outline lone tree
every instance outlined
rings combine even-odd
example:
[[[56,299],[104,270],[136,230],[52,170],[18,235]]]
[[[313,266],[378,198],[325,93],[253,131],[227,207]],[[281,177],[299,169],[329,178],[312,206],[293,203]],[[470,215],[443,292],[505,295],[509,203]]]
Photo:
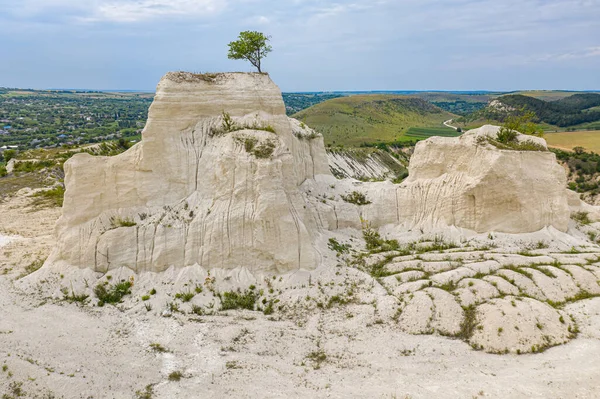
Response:
[[[230,59],[243,59],[248,60],[251,64],[257,68],[259,73],[262,73],[261,66],[261,61],[268,53],[272,51],[272,47],[267,43],[271,38],[258,31],[244,31],[239,34],[239,39],[228,44],[229,48],[228,57]]]

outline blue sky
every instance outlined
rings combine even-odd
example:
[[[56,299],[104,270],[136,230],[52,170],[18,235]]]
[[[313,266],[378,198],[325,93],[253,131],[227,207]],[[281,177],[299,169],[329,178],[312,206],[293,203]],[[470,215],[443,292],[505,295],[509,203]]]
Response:
[[[272,36],[273,51],[264,62],[264,68],[284,91],[340,90],[485,90],[550,89],[599,90],[600,84],[600,0],[355,0],[351,1],[283,0],[0,0],[0,86],[38,88],[73,88],[153,90],[161,76],[169,70],[210,71],[251,71],[249,63],[227,59],[227,44],[243,30],[258,30]]]

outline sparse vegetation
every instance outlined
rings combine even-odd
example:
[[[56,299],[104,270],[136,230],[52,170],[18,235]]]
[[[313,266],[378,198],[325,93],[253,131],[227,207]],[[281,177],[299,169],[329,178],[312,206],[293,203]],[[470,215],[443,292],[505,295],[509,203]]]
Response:
[[[38,206],[48,205],[52,206],[61,207],[63,206],[65,189],[63,185],[60,184],[50,189],[42,190],[37,192],[33,195],[35,198],[31,205]]]
[[[313,365],[313,368],[316,370],[321,368],[321,364],[325,362],[327,360],[327,356],[325,352],[321,349],[317,350],[309,353],[306,357],[308,360],[312,361]]]
[[[588,212],[580,211],[572,214],[571,217],[574,220],[578,223],[582,225],[587,225],[591,223],[591,219],[590,221]]]
[[[172,371],[168,376],[168,380],[171,381],[180,381],[183,376],[183,373],[180,371]]]
[[[346,253],[348,253],[351,247],[349,244],[341,244],[334,238],[330,238],[328,241],[328,248],[333,251],[337,253],[338,255]]]
[[[111,228],[113,229],[121,227],[129,227],[136,226],[136,224],[133,220],[129,218],[111,217],[110,221],[111,223]]]
[[[129,281],[122,281],[118,283],[113,285],[108,283],[109,282],[99,283],[94,289],[94,293],[98,299],[98,306],[102,306],[105,304],[114,304],[121,303],[124,296],[131,294],[131,287],[134,285]]]
[[[235,291],[224,292],[218,296],[221,298],[221,310],[228,310],[239,309],[254,310],[256,301],[258,299],[258,295],[255,291],[249,289],[243,292],[239,289]]]
[[[477,314],[475,305],[471,305],[466,307],[463,307],[464,315],[463,321],[461,323],[461,329],[457,337],[467,342],[471,339],[477,325]]]
[[[353,191],[350,193],[345,195],[341,195],[341,198],[346,202],[361,206],[366,205],[372,203],[366,198],[365,194],[358,191]]]
[[[136,399],[152,399],[154,395],[154,391],[153,384],[148,384],[143,390],[139,390],[135,392],[135,395]]]
[[[187,291],[189,292],[184,292],[176,293],[175,296],[176,299],[180,299],[183,302],[189,302],[195,296],[195,292],[191,292]]]

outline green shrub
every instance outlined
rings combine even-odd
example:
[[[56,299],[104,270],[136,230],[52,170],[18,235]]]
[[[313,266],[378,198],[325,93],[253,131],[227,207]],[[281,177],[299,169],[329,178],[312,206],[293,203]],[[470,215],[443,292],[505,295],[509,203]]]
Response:
[[[5,177],[7,174],[7,170],[5,166],[4,165],[0,165],[0,177]]]
[[[503,126],[497,134],[497,141],[501,143],[506,144],[512,143],[517,141],[517,135],[518,133],[514,130],[504,127]]]
[[[191,292],[180,292],[182,293],[177,293],[175,296],[176,299],[179,299],[183,301],[181,302],[189,302],[195,295],[195,293]]]
[[[17,153],[17,151],[12,149],[8,149],[10,150],[5,150],[3,153],[4,161],[7,163],[12,159],[16,157]]]
[[[580,211],[576,212],[571,215],[571,218],[580,224],[585,225],[592,223],[588,216],[588,212]]]
[[[173,371],[175,372],[171,372],[168,377],[169,381],[180,381],[183,376],[183,373],[180,371]]]
[[[266,159],[271,157],[273,153],[275,148],[275,144],[273,141],[269,140],[260,144],[254,148],[253,153],[256,158]]]
[[[334,238],[330,238],[328,241],[328,245],[329,249],[338,253],[338,254],[347,253],[351,247],[349,244],[341,244]]]
[[[258,299],[258,294],[253,291],[255,290],[247,290],[242,293],[239,289],[236,291],[231,291],[222,293],[222,295],[219,295],[221,299],[221,310],[241,309],[254,310],[256,300]]]
[[[94,289],[94,293],[99,301],[97,306],[102,306],[107,303],[110,304],[114,304],[122,302],[122,298],[126,295],[131,294],[131,288],[133,284],[129,281],[122,281],[114,285],[108,284],[107,282],[98,284]]]
[[[362,193],[357,191],[353,191],[349,194],[345,195],[341,195],[341,198],[345,201],[349,203],[352,203],[360,206],[362,205],[366,205],[371,203],[371,201],[367,200],[366,196]]]

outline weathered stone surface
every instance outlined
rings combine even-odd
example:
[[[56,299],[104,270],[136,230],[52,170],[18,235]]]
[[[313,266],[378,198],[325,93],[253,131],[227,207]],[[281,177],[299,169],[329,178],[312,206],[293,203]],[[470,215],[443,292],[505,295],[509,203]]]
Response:
[[[251,270],[280,271],[315,268],[320,263],[320,256],[313,246],[316,225],[312,214],[307,211],[297,185],[316,174],[329,172],[321,136],[287,118],[280,91],[265,74],[220,74],[213,77],[170,72],[160,81],[141,142],[123,154],[113,157],[95,157],[85,154],[77,154],[65,164],[67,188],[62,216],[57,227],[59,244],[49,261],[104,271],[123,266],[136,270],[162,271],[173,265],[181,267],[197,264],[209,268],[226,268],[245,267]],[[255,148],[272,142],[273,154],[262,159],[247,151],[247,141],[254,141]],[[221,134],[225,111],[238,126],[248,128]],[[268,127],[276,132],[260,130]]]

